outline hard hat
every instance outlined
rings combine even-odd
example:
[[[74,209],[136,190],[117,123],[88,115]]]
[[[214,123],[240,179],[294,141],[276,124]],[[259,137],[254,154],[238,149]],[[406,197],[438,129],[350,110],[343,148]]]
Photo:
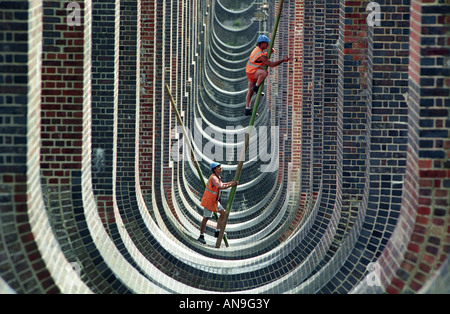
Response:
[[[260,35],[257,40],[257,43],[268,42],[270,42],[270,39],[266,36],[264,35]]]
[[[220,163],[216,162],[212,162],[210,166],[210,169],[211,171],[215,168],[221,165]]]

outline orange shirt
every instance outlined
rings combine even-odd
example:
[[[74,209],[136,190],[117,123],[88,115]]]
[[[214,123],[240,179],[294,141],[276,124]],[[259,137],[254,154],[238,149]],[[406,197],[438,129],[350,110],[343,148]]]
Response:
[[[216,174],[212,174],[209,179],[206,186],[200,205],[213,212],[218,212],[218,204],[220,195],[220,191],[217,187],[212,185],[212,177]],[[220,177],[218,177],[219,181],[221,181]]]
[[[263,56],[267,56],[267,52],[263,52],[260,47],[257,46],[252,52],[247,63],[246,68],[246,72],[249,73],[254,73],[259,69],[263,68],[264,64],[262,62],[258,63],[256,63],[256,61],[259,57]]]

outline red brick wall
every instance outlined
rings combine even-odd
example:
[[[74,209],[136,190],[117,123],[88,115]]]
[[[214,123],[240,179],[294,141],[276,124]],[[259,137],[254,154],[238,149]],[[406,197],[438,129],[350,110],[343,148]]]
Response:
[[[450,183],[449,159],[450,155],[449,135],[449,91],[448,70],[445,70],[445,62],[450,58],[450,41],[448,35],[450,20],[443,12],[450,9],[449,5],[438,5],[433,1],[411,0],[411,11],[409,76],[408,115],[409,119],[407,165],[401,214],[397,229],[382,256],[380,263],[383,267],[383,283],[388,293],[416,292],[420,290],[429,278],[442,264],[448,256],[450,249],[449,187]]]
[[[42,69],[42,111],[41,115],[42,133],[41,167],[43,179],[50,185],[71,185],[72,171],[81,171],[82,146],[84,79],[84,60],[85,56],[84,47],[84,22],[82,17],[81,26],[69,27],[66,22],[67,12],[64,2],[46,1],[46,9],[53,14],[44,16],[44,23],[49,19],[59,19],[58,23],[48,23],[43,35],[52,43],[44,46]],[[84,6],[84,1],[78,1],[82,10]]]
[[[290,46],[289,55],[297,59],[298,60],[289,65],[292,69],[291,76],[291,80],[293,94],[291,98],[292,104],[292,151],[293,173],[297,173],[301,163],[301,147],[302,143],[301,139],[302,135],[302,121],[301,117],[302,101],[302,75],[303,53],[303,1],[295,1],[295,10],[290,35],[290,42],[292,43]]]
[[[154,89],[156,83],[154,79],[155,71],[154,63],[156,62],[155,52],[156,28],[157,16],[155,10],[156,5],[154,1],[146,0],[142,0],[141,35],[142,53],[141,66],[142,74],[141,88],[142,86],[140,113],[140,139],[139,154],[140,184],[143,195],[150,195],[152,186],[153,175],[153,148],[154,126],[154,110],[156,101]]]
[[[338,147],[342,147],[342,150],[338,149],[338,169],[342,166],[338,180],[342,180],[342,192],[342,207],[349,207],[351,197],[361,200],[363,195],[367,153],[366,148],[367,117],[366,113],[367,107],[361,91],[367,89],[368,27],[366,20],[366,7],[369,1],[340,1],[341,5],[340,12],[339,64],[338,107],[343,112],[338,115],[338,128],[342,133],[342,138],[338,137]]]

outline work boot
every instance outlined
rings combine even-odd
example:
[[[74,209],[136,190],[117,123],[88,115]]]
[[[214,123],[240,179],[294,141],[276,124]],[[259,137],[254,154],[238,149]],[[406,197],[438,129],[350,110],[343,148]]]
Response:
[[[257,93],[259,89],[259,86],[254,85],[252,88],[255,93]],[[265,93],[263,92],[261,92],[261,97],[264,97],[265,95]]]
[[[245,112],[245,116],[251,116],[253,111],[252,109],[247,109],[246,107]],[[260,114],[256,113],[256,117],[260,116],[258,115]]]
[[[202,244],[206,244],[206,242],[204,238],[204,235],[201,234],[198,239],[198,241],[202,243]]]

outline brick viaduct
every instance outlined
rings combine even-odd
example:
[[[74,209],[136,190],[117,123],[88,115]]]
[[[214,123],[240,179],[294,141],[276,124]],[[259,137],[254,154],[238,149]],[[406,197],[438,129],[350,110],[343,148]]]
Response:
[[[224,181],[232,180],[248,119],[243,115],[247,83],[243,68],[260,32],[271,33],[278,1],[269,1],[267,10],[261,10],[262,1],[238,0],[72,0],[0,0],[0,293],[194,293],[219,292],[278,293],[416,293],[449,292],[450,205],[450,4],[432,0],[377,0],[373,12],[368,1],[320,0],[285,0],[273,60],[289,55],[298,59],[270,70],[253,140],[246,160],[227,229],[230,248],[214,249],[213,223],[208,223],[205,247],[196,241],[201,217],[200,198],[204,190],[190,158],[176,158],[184,141],[163,86],[168,83],[186,127],[190,130],[203,175],[208,178],[211,159],[222,161]],[[227,190],[221,200],[226,205]]]

